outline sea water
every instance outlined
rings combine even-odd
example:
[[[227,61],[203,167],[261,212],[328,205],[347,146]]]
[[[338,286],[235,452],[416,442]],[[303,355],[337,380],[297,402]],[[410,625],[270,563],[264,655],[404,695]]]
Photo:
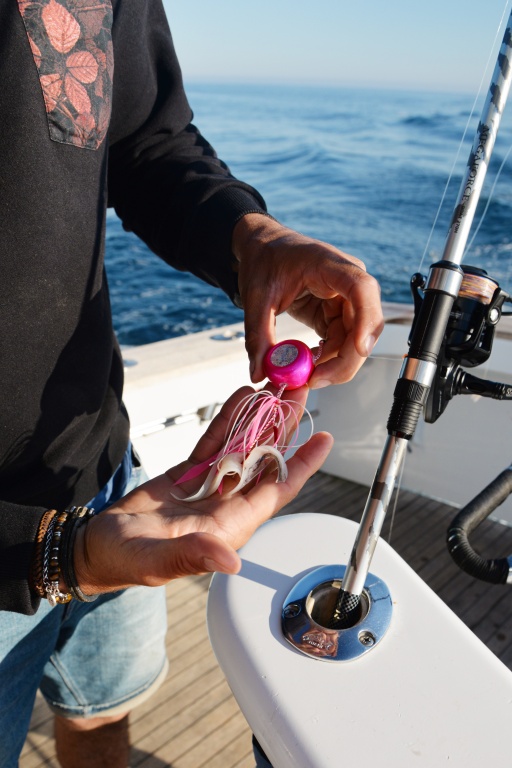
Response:
[[[266,85],[191,84],[186,88],[197,125],[235,175],[256,187],[266,200],[270,212],[284,224],[331,244],[362,259],[381,285],[383,300],[406,302],[410,300],[409,277],[418,270],[425,273],[442,252],[448,226],[475,133],[482,104],[472,94],[459,94]],[[242,315],[220,291],[163,263],[134,235],[126,232],[113,212],[108,213],[106,261],[116,330],[122,345],[138,345],[241,321]],[[512,290],[509,262],[512,249],[511,224],[512,205],[511,162],[507,154],[512,142],[512,122],[505,113],[475,221],[475,230],[485,209],[485,216],[464,261],[484,268],[508,290]]]

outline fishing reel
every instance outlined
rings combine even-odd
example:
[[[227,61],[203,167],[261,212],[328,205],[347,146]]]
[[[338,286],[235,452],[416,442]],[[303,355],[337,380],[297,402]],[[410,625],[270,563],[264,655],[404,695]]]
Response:
[[[424,406],[424,418],[427,423],[434,423],[445,410],[450,400],[457,394],[474,394],[501,400],[512,400],[512,386],[478,378],[466,372],[464,368],[473,368],[486,362],[491,354],[496,328],[502,315],[511,314],[503,311],[504,302],[512,302],[511,298],[485,270],[464,265],[462,283],[448,320],[437,363],[437,370]],[[426,281],[423,275],[416,273],[411,277],[411,289],[414,301],[415,315],[411,331],[411,337],[424,299],[423,291]]]

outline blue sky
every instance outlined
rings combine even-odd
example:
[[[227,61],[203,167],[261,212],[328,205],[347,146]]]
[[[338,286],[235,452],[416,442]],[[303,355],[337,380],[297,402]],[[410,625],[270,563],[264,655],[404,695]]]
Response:
[[[203,80],[337,84],[476,92],[483,74],[501,17],[505,9],[507,18],[511,3],[504,0],[343,0],[195,0],[164,0],[165,6],[186,81]]]

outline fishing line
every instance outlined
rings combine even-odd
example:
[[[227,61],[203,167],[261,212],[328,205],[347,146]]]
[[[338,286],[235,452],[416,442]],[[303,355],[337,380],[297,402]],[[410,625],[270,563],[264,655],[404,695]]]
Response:
[[[478,224],[470,241],[466,248],[465,258],[469,252],[482,225],[493,197],[494,192],[504,167],[512,151],[512,145],[507,152],[498,170],[492,187],[489,194],[488,199]]]
[[[487,81],[487,74],[490,67],[494,52],[502,27],[510,0],[506,0],[502,15],[497,27],[478,89],[462,136],[447,180],[442,195],[420,262],[418,272],[422,271],[423,265],[429,251],[430,244],[432,240],[444,203],[447,193],[453,177],[466,136],[473,118],[483,88]]]
[[[418,271],[421,272],[426,258],[429,252],[431,242],[439,220],[455,171],[469,128],[473,121],[474,115],[484,87],[487,83],[488,73],[505,19],[510,15],[506,12],[511,0],[506,0],[490,49],[488,57],[470,113],[468,118],[451,168],[431,227],[419,265]],[[406,459],[406,454],[404,454],[394,491],[394,499],[387,540],[390,545],[391,541]],[[512,149],[511,147],[502,162],[497,174],[486,205],[481,218],[470,242],[465,251],[465,255],[469,251],[482,224],[489,207],[496,185]]]
[[[497,172],[485,206],[477,226],[470,241],[467,245],[464,254],[464,258],[465,260],[473,245],[475,240],[487,214],[491,202],[493,198],[496,186],[512,151],[512,146],[510,146]],[[489,358],[482,367],[481,370],[484,377],[486,377],[491,367],[491,362]],[[509,275],[511,268],[509,265]]]

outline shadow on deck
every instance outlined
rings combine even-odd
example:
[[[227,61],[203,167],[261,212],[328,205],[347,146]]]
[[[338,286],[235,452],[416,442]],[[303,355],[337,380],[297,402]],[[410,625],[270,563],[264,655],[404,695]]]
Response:
[[[250,731],[232,696],[210,648],[205,625],[205,608],[209,576],[181,578],[168,586],[169,633],[167,642],[171,668],[168,678],[153,698],[135,710],[131,716],[132,755],[129,766],[147,768],[253,768]],[[504,663],[512,670],[512,593],[507,586],[495,586],[474,580],[459,570],[450,558],[445,545],[446,530],[456,511],[453,507],[401,490],[394,512],[390,509],[382,535],[437,594]],[[359,521],[368,493],[368,488],[320,472],[308,482],[299,496],[282,513],[315,512],[331,513]],[[43,700],[38,696],[34,710],[31,727],[20,762],[20,768],[36,768],[40,766],[58,766],[52,739],[51,717]],[[486,520],[478,529],[475,546],[484,557],[508,556],[512,550],[512,529]]]

